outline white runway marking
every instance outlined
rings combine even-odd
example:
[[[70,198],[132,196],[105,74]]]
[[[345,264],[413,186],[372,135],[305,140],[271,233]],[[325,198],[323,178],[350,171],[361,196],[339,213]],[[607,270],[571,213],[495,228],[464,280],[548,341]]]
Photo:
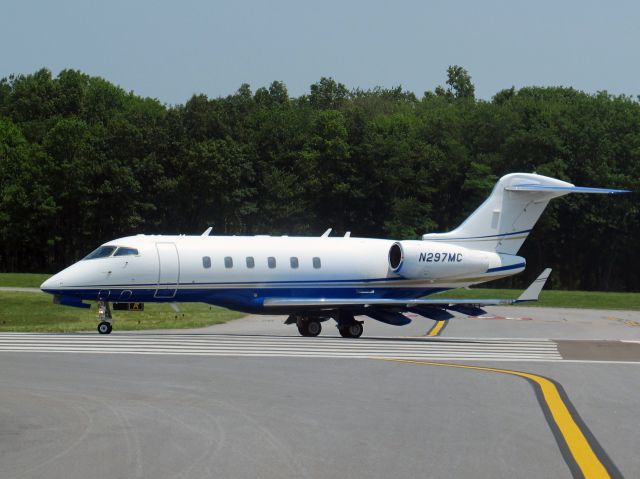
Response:
[[[369,338],[351,339],[324,337],[311,338],[274,336],[184,334],[151,335],[147,334],[100,336],[96,334],[48,334],[2,333],[0,337],[0,352],[37,352],[123,354],[193,355],[202,356],[349,358],[389,358],[425,360],[562,360],[555,342],[550,340],[476,339],[415,339]]]

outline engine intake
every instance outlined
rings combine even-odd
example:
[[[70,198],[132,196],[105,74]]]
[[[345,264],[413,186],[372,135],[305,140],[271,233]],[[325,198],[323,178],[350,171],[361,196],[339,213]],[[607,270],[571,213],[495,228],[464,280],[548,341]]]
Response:
[[[389,251],[389,265],[391,269],[395,272],[401,267],[403,259],[403,251],[402,247],[400,243],[396,242],[391,247]]]

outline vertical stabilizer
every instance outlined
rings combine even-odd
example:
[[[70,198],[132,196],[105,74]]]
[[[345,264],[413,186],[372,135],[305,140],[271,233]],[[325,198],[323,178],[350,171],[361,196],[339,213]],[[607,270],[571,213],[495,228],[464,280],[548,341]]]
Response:
[[[447,233],[432,233],[423,235],[422,240],[441,241],[474,249],[509,254],[516,254],[528,236],[530,232],[551,199],[571,193],[622,193],[627,191],[596,188],[577,187],[564,181],[536,174],[512,173],[501,178],[496,184],[487,200],[456,229]]]

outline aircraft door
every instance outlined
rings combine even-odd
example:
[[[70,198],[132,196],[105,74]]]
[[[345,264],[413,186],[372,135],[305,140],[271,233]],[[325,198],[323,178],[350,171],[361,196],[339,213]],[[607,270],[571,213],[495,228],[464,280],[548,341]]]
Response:
[[[176,293],[179,280],[179,258],[177,249],[174,243],[156,243],[156,247],[158,255],[159,263],[158,285],[154,297],[159,298],[173,298]]]

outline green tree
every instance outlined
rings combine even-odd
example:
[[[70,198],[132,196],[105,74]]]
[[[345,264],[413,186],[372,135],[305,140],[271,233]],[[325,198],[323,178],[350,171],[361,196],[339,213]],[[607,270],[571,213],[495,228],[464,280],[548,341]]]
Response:
[[[450,86],[449,91],[453,94],[455,98],[459,98],[474,99],[474,95],[475,89],[470,76],[466,69],[457,65],[448,66],[447,73],[448,78],[446,83]]]
[[[25,139],[17,126],[9,120],[0,119],[0,262],[5,269],[22,271],[40,267],[47,262],[46,249],[47,240],[51,240],[51,226],[55,217],[56,207],[53,191],[49,182],[49,174],[51,167],[50,158],[36,145],[30,145]]]
[[[340,109],[347,101],[349,93],[345,85],[337,82],[332,78],[322,77],[319,82],[312,84],[310,88],[309,102],[315,109]]]

